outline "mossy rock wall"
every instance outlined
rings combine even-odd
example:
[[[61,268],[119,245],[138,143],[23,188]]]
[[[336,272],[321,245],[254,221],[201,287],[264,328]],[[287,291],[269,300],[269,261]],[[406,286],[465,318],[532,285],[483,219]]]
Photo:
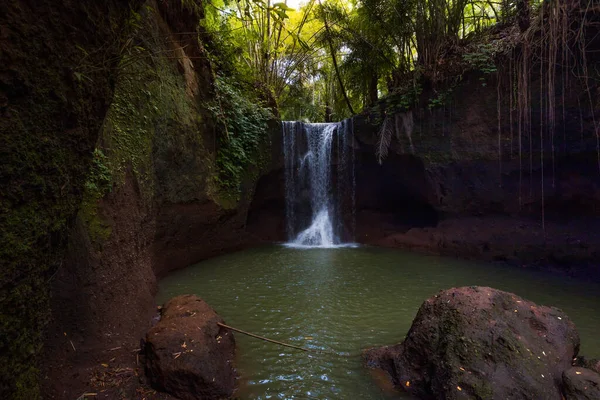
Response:
[[[116,65],[123,42],[127,39],[130,9],[137,9],[138,1],[102,1],[84,2],[34,0],[5,0],[0,5],[0,155],[0,263],[0,397],[7,399],[34,399],[38,397],[38,374],[36,362],[42,343],[42,333],[49,319],[48,288],[63,256],[67,228],[81,201],[85,178],[92,159],[92,151],[112,94]]]
[[[217,161],[225,128],[208,107],[214,103],[215,91],[213,84],[214,75],[202,46],[202,35],[188,33],[197,31],[202,8],[152,1],[145,2],[135,17],[135,33],[121,62],[112,103],[107,113],[93,155],[92,167],[86,181],[82,204],[70,237],[66,259],[53,281],[53,321],[50,332],[48,360],[63,359],[75,364],[77,355],[68,342],[73,341],[78,348],[94,351],[101,347],[136,346],[148,327],[153,313],[157,279],[172,270],[190,265],[200,260],[248,244],[253,239],[245,232],[246,216],[256,183],[270,154],[269,130],[279,128],[275,123],[266,128],[252,163],[246,167],[239,186],[235,188],[219,185]]]
[[[156,232],[156,216],[163,203],[186,203],[208,200],[207,188],[211,182],[213,155],[205,147],[203,138],[215,135],[214,124],[204,115],[195,71],[192,63],[171,29],[164,20],[156,3],[151,1],[145,4],[136,16],[135,34],[122,60],[113,98],[97,141],[91,170],[87,177],[83,199],[76,223],[72,230],[65,264],[58,272],[53,286],[54,338],[64,344],[74,338],[80,346],[110,340],[103,334],[119,325],[119,332],[134,341],[148,325],[156,282],[151,251]],[[52,344],[59,353],[63,346]],[[115,311],[118,303],[127,305]]]

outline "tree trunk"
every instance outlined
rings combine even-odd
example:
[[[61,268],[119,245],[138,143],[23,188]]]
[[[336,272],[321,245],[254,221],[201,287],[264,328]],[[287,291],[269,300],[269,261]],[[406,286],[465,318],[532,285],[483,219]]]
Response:
[[[320,2],[321,10],[323,14],[323,19],[324,25],[326,32],[327,41],[329,46],[331,56],[337,79],[340,86],[340,89],[343,95],[348,106],[350,112],[354,115],[355,113],[353,109],[350,101],[347,95],[339,70],[335,53],[335,48],[334,50],[333,44],[331,40],[331,34],[327,20],[326,14]]]
[[[368,86],[369,106],[371,106],[377,103],[378,99],[378,76],[376,72],[373,72],[371,75]]]
[[[332,122],[333,118],[332,117],[333,112],[332,107],[328,104],[326,104],[325,109],[325,122],[330,123],[328,122]]]

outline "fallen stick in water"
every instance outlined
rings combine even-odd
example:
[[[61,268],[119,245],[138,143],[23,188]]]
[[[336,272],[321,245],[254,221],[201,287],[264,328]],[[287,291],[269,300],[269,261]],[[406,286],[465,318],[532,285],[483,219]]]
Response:
[[[248,332],[217,322],[217,325],[224,328],[229,329],[233,331],[265,341],[269,342],[283,346],[288,347],[307,352],[320,353],[324,353],[337,354],[337,353],[325,351],[324,350],[312,349],[305,348],[285,343],[257,335]]]

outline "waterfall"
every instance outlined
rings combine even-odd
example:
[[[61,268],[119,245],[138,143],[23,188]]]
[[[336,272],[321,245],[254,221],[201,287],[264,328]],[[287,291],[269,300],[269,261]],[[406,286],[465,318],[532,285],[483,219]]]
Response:
[[[346,246],[354,240],[355,188],[354,154],[352,144],[352,123],[350,119],[337,123],[321,123],[283,122],[283,146],[285,165],[286,223],[288,238],[288,245],[299,247],[333,247]]]

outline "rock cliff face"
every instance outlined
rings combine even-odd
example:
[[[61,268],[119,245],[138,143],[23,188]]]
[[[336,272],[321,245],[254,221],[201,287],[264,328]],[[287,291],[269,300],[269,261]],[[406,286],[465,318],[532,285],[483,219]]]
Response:
[[[431,90],[423,91],[418,107],[412,111],[414,125],[410,141],[404,130],[392,139],[388,157],[380,164],[375,156],[378,134],[387,106],[395,101],[393,97],[382,101],[376,108],[353,118],[356,165],[356,218],[358,242],[468,258],[556,268],[575,274],[600,276],[595,264],[600,256],[600,237],[597,233],[600,220],[600,173],[597,161],[596,138],[594,121],[600,121],[599,97],[596,89],[592,88],[592,106],[582,88],[573,87],[565,96],[565,108],[556,109],[557,118],[553,161],[550,135],[544,142],[544,172],[542,181],[542,156],[538,130],[532,130],[530,152],[530,137],[523,135],[520,161],[515,109],[511,113],[507,98],[498,96],[495,78],[475,72],[465,74],[442,105],[429,107],[439,94]],[[249,225],[257,234],[269,239],[284,240],[283,211],[270,212],[274,207],[282,211],[284,206],[284,183],[283,162],[273,157],[274,163],[271,173],[261,177],[250,213]],[[532,126],[539,127],[539,101],[532,104]],[[545,221],[545,232],[542,226],[542,198]],[[539,93],[534,90],[531,98],[540,99]],[[532,86],[539,88],[539,81]]]
[[[82,352],[91,358],[103,349],[135,346],[149,326],[153,311],[157,279],[172,270],[184,267],[211,256],[246,245],[253,239],[245,232],[246,214],[260,170],[257,166],[245,176],[239,192],[226,194],[216,181],[219,126],[205,106],[214,98],[213,73],[202,44],[202,32],[195,34],[198,22],[202,17],[202,7],[179,2],[148,1],[135,16],[135,31],[128,54],[122,61],[122,70],[116,82],[115,93],[94,152],[92,168],[87,178],[83,201],[70,236],[66,258],[53,280],[52,322],[48,344],[48,375],[53,376],[47,388],[50,397],[60,398],[65,382],[65,374],[51,372],[68,365],[82,365]],[[268,158],[269,144],[266,138],[260,149]],[[80,373],[91,376],[93,368],[84,368]],[[72,387],[73,395],[80,388]]]
[[[33,399],[38,397],[37,361],[42,342],[42,332],[49,319],[48,285],[62,261],[68,224],[72,220],[82,198],[84,182],[91,160],[91,154],[112,95],[116,67],[120,51],[129,34],[130,10],[138,8],[140,1],[113,0],[88,2],[33,0],[7,0],[0,3],[0,182],[0,346],[0,397],[8,399]]]
[[[593,267],[600,254],[600,239],[596,233],[600,218],[600,172],[598,168],[594,120],[600,117],[597,107],[590,104],[575,87],[565,95],[565,110],[556,110],[559,120],[554,136],[554,160],[549,135],[543,145],[545,153],[542,158],[539,130],[532,130],[531,138],[523,136],[520,162],[518,131],[505,100],[499,99],[496,85],[490,81],[483,87],[480,75],[470,73],[455,89],[442,108],[424,108],[413,111],[414,125],[411,144],[404,133],[393,140],[389,157],[379,167],[374,159],[378,122],[370,113],[355,118],[355,131],[361,160],[358,169],[366,173],[371,169],[372,173],[357,181],[359,241],[385,246],[406,248],[432,253],[480,259],[507,261],[520,265],[554,266],[573,273],[600,276],[600,271]],[[388,221],[400,221],[375,229],[366,224],[374,218],[371,214],[379,215]],[[371,190],[360,182],[375,182],[382,176],[387,193]],[[539,127],[539,103],[533,102],[533,126]],[[414,204],[408,204],[399,196],[390,192],[391,188],[403,193],[404,198],[411,198]],[[375,204],[389,197],[387,209]],[[545,218],[545,233],[542,226],[542,211]],[[539,99],[539,93],[533,92],[532,98]],[[413,212],[406,217],[407,209]],[[576,104],[587,104],[580,108]]]

